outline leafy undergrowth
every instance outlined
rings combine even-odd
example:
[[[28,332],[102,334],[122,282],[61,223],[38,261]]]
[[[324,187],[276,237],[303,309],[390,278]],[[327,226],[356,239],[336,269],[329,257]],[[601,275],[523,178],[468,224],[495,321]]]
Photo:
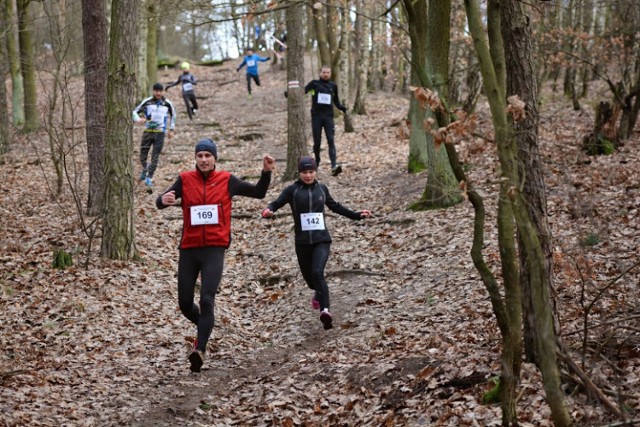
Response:
[[[500,407],[480,404],[499,372],[500,338],[488,298],[469,257],[473,211],[468,203],[445,210],[414,212],[406,208],[420,196],[427,176],[405,174],[409,143],[395,124],[407,113],[406,97],[387,94],[369,95],[367,117],[355,117],[356,133],[343,134],[341,119],[336,121],[338,157],[345,171],[338,177],[330,177],[326,152],[318,174],[337,200],[352,208],[373,210],[373,219],[356,222],[330,214],[327,222],[335,239],[327,269],[335,328],[326,332],[309,304],[310,295],[296,267],[290,214],[286,207],[271,220],[260,219],[259,213],[267,202],[237,197],[234,203],[234,233],[216,306],[216,324],[202,374],[191,374],[186,359],[195,330],[177,309],[176,268],[181,216],[179,209],[155,210],[154,197],[174,180],[178,172],[193,167],[193,147],[198,138],[209,136],[218,142],[221,167],[253,181],[260,171],[262,153],[274,154],[279,166],[266,199],[272,200],[287,183],[281,181],[286,155],[286,101],[282,96],[286,72],[263,66],[263,85],[247,100],[243,78],[229,64],[216,68],[193,68],[201,83],[197,88],[201,106],[193,123],[187,119],[176,88],[168,93],[180,112],[177,137],[166,142],[152,195],[139,183],[135,189],[136,262],[106,262],[98,257],[99,235],[89,245],[68,189],[55,201],[49,190],[54,178],[46,156],[46,134],[18,138],[1,171],[0,349],[0,417],[6,426],[112,425],[303,426],[500,426]],[[585,354],[585,369],[614,402],[623,401],[629,418],[638,417],[640,361],[638,269],[624,273],[637,260],[640,240],[640,139],[638,133],[612,156],[584,157],[578,148],[592,121],[591,113],[575,114],[558,95],[548,94],[543,110],[541,134],[555,266],[558,308],[564,337],[578,363]],[[473,183],[484,197],[488,209],[485,257],[499,276],[495,213],[498,177],[495,147],[490,143],[470,157],[466,166]],[[539,372],[531,364],[524,364],[517,411],[522,426],[551,426]],[[567,403],[577,424],[594,425],[614,419],[576,384],[574,374],[566,372]],[[61,247],[71,252],[75,265],[65,270],[52,269],[53,252]],[[491,138],[486,108],[479,106],[479,129]],[[81,200],[86,200],[86,173],[76,175]],[[582,333],[585,309],[591,301],[586,339]],[[84,154],[77,151],[72,160],[84,165]],[[135,128],[136,159],[141,129]],[[162,81],[173,81],[175,73],[163,73]]]

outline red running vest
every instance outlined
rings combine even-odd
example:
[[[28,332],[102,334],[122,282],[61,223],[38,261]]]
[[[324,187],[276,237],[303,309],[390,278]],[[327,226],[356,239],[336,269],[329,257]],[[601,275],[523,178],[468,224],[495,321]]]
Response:
[[[215,246],[228,248],[230,244],[231,232],[231,209],[232,203],[228,188],[231,175],[228,171],[214,171],[209,173],[206,180],[200,171],[192,170],[180,174],[182,185],[183,230],[180,248],[185,249],[199,247]],[[191,226],[191,207],[201,205],[214,205],[218,205],[219,224],[195,225]]]

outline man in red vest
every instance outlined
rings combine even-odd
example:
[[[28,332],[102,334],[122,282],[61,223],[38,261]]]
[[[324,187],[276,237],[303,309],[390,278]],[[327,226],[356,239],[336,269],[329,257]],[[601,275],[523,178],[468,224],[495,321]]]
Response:
[[[231,213],[233,196],[243,196],[261,199],[265,197],[275,165],[275,160],[268,154],[264,156],[261,177],[255,185],[244,181],[227,171],[216,170],[217,146],[211,139],[203,139],[197,143],[195,150],[196,169],[181,173],[172,186],[157,198],[156,205],[160,210],[169,206],[181,206],[183,214],[183,227],[179,250],[178,273],[178,297],[180,309],[184,316],[197,326],[197,336],[193,350],[189,356],[191,372],[200,372],[204,359],[207,344],[214,326],[214,310],[215,296],[222,277],[225,250],[229,247],[231,239]],[[201,277],[200,305],[194,303],[194,289],[199,274]]]

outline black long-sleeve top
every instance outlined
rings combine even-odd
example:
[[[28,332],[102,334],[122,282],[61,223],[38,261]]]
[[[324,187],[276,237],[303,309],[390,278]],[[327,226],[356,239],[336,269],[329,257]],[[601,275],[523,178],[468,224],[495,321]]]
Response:
[[[325,81],[321,79],[317,79],[309,82],[305,87],[305,94],[311,92],[312,94],[312,102],[311,115],[333,115],[333,104],[341,111],[346,111],[346,107],[341,103],[338,94],[338,88],[335,82],[329,80]]]
[[[274,212],[286,204],[290,204],[295,226],[295,244],[304,244],[329,243],[332,241],[330,233],[326,225],[326,217],[324,222],[325,226],[324,230],[319,230],[303,231],[301,223],[301,214],[306,213],[324,213],[325,204],[332,211],[338,214],[354,220],[362,219],[362,214],[345,207],[332,198],[326,185],[320,183],[316,181],[308,186],[300,179],[284,189],[277,199],[270,203],[266,208]]]

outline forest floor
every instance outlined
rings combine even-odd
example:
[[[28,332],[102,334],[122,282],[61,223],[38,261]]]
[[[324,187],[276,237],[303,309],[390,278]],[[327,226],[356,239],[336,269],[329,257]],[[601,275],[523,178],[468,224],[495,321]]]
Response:
[[[135,188],[135,244],[140,257],[127,263],[99,259],[99,238],[90,241],[80,228],[80,218],[68,185],[59,200],[52,197],[53,176],[46,132],[20,137],[0,168],[0,375],[0,426],[500,426],[501,412],[498,404],[482,404],[482,395],[493,387],[492,378],[500,373],[501,339],[487,294],[469,256],[474,211],[468,202],[445,210],[414,212],[406,208],[421,195],[427,175],[406,173],[408,142],[395,125],[408,113],[408,95],[369,94],[366,116],[355,116],[355,133],[344,133],[342,119],[336,121],[338,159],[345,171],[337,177],[330,176],[325,148],[318,175],[336,200],[353,209],[370,209],[375,216],[367,221],[353,221],[329,213],[327,222],[334,238],[327,270],[335,328],[326,332],[309,304],[311,293],[301,278],[295,259],[291,216],[286,206],[271,220],[260,219],[260,210],[289,183],[281,180],[286,162],[286,72],[269,64],[261,64],[262,87],[254,87],[253,99],[247,99],[244,72],[235,73],[236,62],[213,68],[194,67],[200,107],[192,123],[186,116],[178,87],[167,92],[180,113],[175,137],[165,143],[152,194],[137,180]],[[640,135],[638,131],[612,156],[586,157],[579,149],[594,120],[591,108],[574,112],[560,94],[545,90],[542,100],[541,141],[553,243],[555,280],[562,335],[574,359],[583,366],[612,402],[624,405],[627,418],[640,418],[640,274],[637,268],[627,272],[640,252]],[[226,255],[225,273],[216,301],[216,322],[202,373],[190,373],[187,358],[195,330],[177,308],[176,273],[181,214],[177,207],[157,211],[154,198],[174,181],[179,172],[194,167],[193,148],[197,139],[210,136],[219,144],[219,166],[253,182],[258,178],[263,153],[274,155],[278,166],[265,201],[237,197],[234,202],[233,242]],[[489,141],[481,152],[470,155],[466,165],[471,183],[484,196],[487,209],[485,257],[496,275],[500,276],[496,223],[498,165],[486,105],[478,105],[479,130]],[[522,426],[552,426],[539,371],[525,362],[519,387],[518,416]],[[565,372],[567,405],[577,425],[599,425],[617,420],[602,404],[584,393],[572,372]],[[87,174],[82,147],[69,155],[68,166],[81,201],[85,201]],[[53,250],[63,247],[72,253],[74,265],[64,271],[51,268]],[[138,155],[141,127],[134,128],[135,178],[139,175]],[[179,71],[161,71],[164,84],[174,80]],[[585,307],[589,306],[587,337],[582,334]]]

